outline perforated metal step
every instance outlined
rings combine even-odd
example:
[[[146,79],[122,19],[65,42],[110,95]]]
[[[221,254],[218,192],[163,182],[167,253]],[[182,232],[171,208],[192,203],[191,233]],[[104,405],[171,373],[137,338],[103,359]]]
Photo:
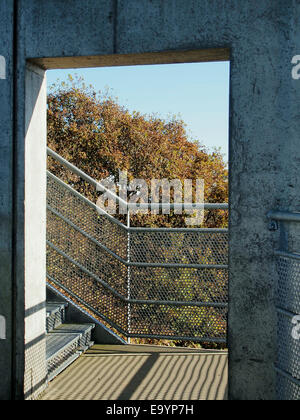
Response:
[[[47,302],[46,307],[46,332],[48,333],[50,332],[65,322],[65,312],[68,305],[67,303],[55,302]]]
[[[92,331],[94,327],[94,324],[62,324],[46,335],[47,350],[46,352],[48,375],[48,381],[50,381],[73,362],[86,350],[93,345],[91,338]]]

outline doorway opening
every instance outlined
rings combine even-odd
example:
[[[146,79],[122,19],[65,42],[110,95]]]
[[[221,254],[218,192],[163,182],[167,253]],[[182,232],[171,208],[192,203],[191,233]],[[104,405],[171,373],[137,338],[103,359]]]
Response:
[[[172,345],[197,346],[191,339],[195,334],[194,320],[198,318],[199,326],[198,337],[204,346],[218,348],[225,345],[228,276],[226,267],[227,263],[228,191],[228,154],[229,63],[198,63],[74,70],[48,71],[48,147],[75,167],[67,166],[54,154],[49,152],[49,170],[93,203],[98,205],[111,215],[110,225],[105,220],[106,238],[96,239],[122,260],[110,275],[105,267],[92,272],[99,278],[109,284],[109,277],[127,278],[123,285],[110,284],[122,291],[124,298],[142,305],[134,312],[134,303],[129,303],[127,329],[123,323],[122,332],[127,331],[131,342],[143,343],[170,344],[167,336],[191,338],[174,340]],[[179,313],[173,327],[168,326],[173,316],[162,315],[165,305],[157,310],[158,302],[191,302],[191,307],[170,306],[172,313]],[[118,238],[114,244],[111,237],[117,234],[112,218],[130,229],[124,232],[117,224],[123,245]],[[206,208],[190,209],[188,205],[203,202]],[[88,175],[93,181],[83,178],[76,168]],[[52,178],[53,199],[58,192]],[[148,299],[152,305],[151,310],[143,307]],[[114,195],[110,195],[94,182],[107,188]],[[110,310],[103,314],[104,318],[111,319]],[[103,260],[103,255],[96,252],[94,258]],[[165,204],[163,208],[155,208],[155,203]],[[192,302],[204,304],[195,308]],[[134,334],[133,319],[137,325]],[[78,215],[85,210],[78,208]],[[181,327],[185,333],[178,334]],[[132,206],[126,209],[126,203]],[[170,333],[173,328],[177,333]]]
[[[221,351],[227,348],[228,270],[228,167],[229,61],[223,62],[99,68],[76,71],[77,76],[68,69],[63,75],[53,70],[47,73],[49,87],[47,113],[48,124],[47,255],[47,286],[52,303],[58,300],[61,305],[64,299],[72,308],[69,321],[77,310],[81,310],[80,321],[85,317],[103,325],[104,331],[96,333],[97,340],[104,336],[107,343],[111,338],[137,345],[157,345],[175,349],[207,349]],[[49,313],[49,320],[53,321],[58,312],[60,321],[67,306],[61,306],[59,311]],[[124,79],[118,87],[108,81],[109,77],[120,79],[120,69]],[[79,345],[83,348],[88,347],[92,339],[93,332]],[[94,71],[98,76],[98,81],[90,81]],[[138,92],[135,103],[129,92]],[[190,106],[185,109],[182,105],[190,98]],[[202,66],[207,76],[206,81],[200,71]],[[205,104],[200,112],[199,105],[203,99]],[[53,80],[61,79],[53,88]],[[143,92],[142,85],[151,88]],[[153,72],[153,81],[149,77],[149,72]],[[211,140],[222,137],[221,142]],[[123,85],[128,91],[120,91]]]

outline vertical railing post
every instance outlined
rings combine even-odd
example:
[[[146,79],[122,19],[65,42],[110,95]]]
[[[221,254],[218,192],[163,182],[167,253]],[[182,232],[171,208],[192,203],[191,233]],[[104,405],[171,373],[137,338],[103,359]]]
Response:
[[[130,224],[130,210],[131,209],[127,208],[127,222],[128,234],[127,255],[127,262],[130,263],[131,261],[130,253],[131,251],[131,245]],[[131,295],[131,269],[129,265],[127,268],[127,294],[128,300],[130,299]],[[130,335],[131,329],[131,306],[129,302],[128,304],[128,332]],[[131,340],[129,336],[127,340],[128,344],[130,344]]]

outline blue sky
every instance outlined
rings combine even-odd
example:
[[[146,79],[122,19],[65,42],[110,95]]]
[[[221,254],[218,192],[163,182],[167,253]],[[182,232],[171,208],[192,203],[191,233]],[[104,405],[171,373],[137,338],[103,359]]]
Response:
[[[187,131],[191,139],[197,139],[211,150],[215,147],[220,148],[226,161],[228,160],[228,129],[229,107],[229,63],[225,62],[203,63],[117,67],[89,69],[63,70],[52,70],[47,72],[48,86],[60,79],[61,81],[66,80],[69,74],[82,76],[87,84],[91,84],[98,90],[103,90],[107,87],[111,89],[111,94],[118,98],[118,102],[126,107],[131,111],[135,110],[145,114],[158,114],[161,118],[166,118],[170,115],[179,115],[187,125]]]

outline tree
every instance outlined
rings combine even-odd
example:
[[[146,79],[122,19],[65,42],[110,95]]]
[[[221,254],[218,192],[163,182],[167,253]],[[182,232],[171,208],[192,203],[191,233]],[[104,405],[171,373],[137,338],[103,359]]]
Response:
[[[95,92],[92,86],[86,87],[81,79],[70,80],[54,87],[48,97],[48,146],[69,161],[98,181],[110,177],[118,179],[120,170],[127,171],[129,181],[136,179],[145,179],[149,187],[152,179],[178,179],[182,182],[186,179],[194,180],[199,178],[205,180],[205,202],[227,202],[227,171],[225,162],[218,151],[210,152],[201,144],[188,138],[185,125],[181,119],[174,117],[166,120],[154,115],[142,115],[138,112],[131,113],[107,93]],[[185,300],[209,302],[218,300],[222,294],[226,295],[227,277],[225,270],[214,270],[208,279],[203,282],[194,269],[182,268],[171,272],[168,268],[148,270],[142,267],[133,267],[130,274],[141,282],[133,281],[131,285],[142,299],[160,299],[166,290],[178,300]],[[148,333],[159,331],[162,320],[171,330],[193,332],[195,323],[202,329],[204,335],[222,335],[226,329],[226,322],[221,310],[210,308],[199,308],[192,310],[172,307],[164,311],[157,305],[153,307],[151,314],[145,321],[143,305],[132,305],[131,310],[132,319],[144,319]],[[48,219],[48,232],[52,232],[52,239],[59,248],[72,250],[74,259],[83,266],[92,267],[95,273],[98,269],[104,280],[109,279],[118,290],[127,289],[128,274],[126,270],[120,271],[120,264],[118,260],[114,264],[106,253],[101,254],[101,263],[90,250],[90,241],[74,230],[75,237],[66,232],[64,222],[51,213]],[[213,238],[206,240],[206,248],[204,253],[202,243],[197,244],[194,237],[181,233],[167,243],[155,243],[155,253],[168,262],[185,262],[188,254],[200,263],[217,263],[213,258]],[[76,274],[72,273],[69,288],[77,282],[92,290],[89,296],[92,301],[91,306],[102,310],[108,318],[114,319],[114,309],[105,290],[96,282],[91,281],[88,275],[76,278]],[[99,193],[79,177],[64,169],[50,157],[48,163],[51,171],[95,203]],[[168,216],[137,215],[132,219],[132,226],[162,226],[180,227],[185,226],[185,215],[180,216],[172,214]],[[123,258],[127,256],[128,236],[120,237],[120,232],[115,236],[110,229],[107,235],[101,239],[102,244],[114,251],[124,253]],[[206,213],[205,227],[225,227],[227,223],[227,211],[211,211]],[[143,238],[136,237],[134,241],[139,241],[144,254],[143,258],[150,261],[153,250],[153,239],[144,234]],[[65,263],[59,255],[58,260],[48,265],[48,273]],[[174,248],[173,240],[180,251],[180,244],[184,243],[185,253],[178,252],[171,256],[168,247]],[[82,212],[74,212],[72,221],[81,225]],[[100,215],[96,220],[88,222],[101,226],[100,232],[105,231]],[[119,238],[116,244],[117,250],[112,249],[112,237]],[[61,199],[63,206],[69,207],[67,200]],[[226,254],[226,247],[217,252]],[[125,322],[127,313],[123,312]],[[139,244],[135,243],[137,250]]]
[[[227,185],[228,175],[226,165],[219,151],[210,152],[201,144],[188,138],[184,122],[176,117],[166,120],[154,115],[143,115],[135,111],[131,113],[107,93],[96,92],[92,86],[87,87],[81,78],[74,80],[70,77],[68,82],[53,86],[48,98],[48,146],[95,179],[101,180],[111,176],[118,180],[119,170],[127,171],[129,181],[135,179],[145,179],[150,187],[151,179],[181,179],[205,179],[205,202],[227,202],[228,192]],[[149,216],[139,215],[134,218],[134,225],[158,226],[184,226],[184,217]],[[227,214],[223,211],[206,212],[205,227],[224,227],[227,222]],[[94,202],[97,198],[97,194],[86,186],[82,181],[68,174],[68,181],[80,192],[85,191]],[[55,173],[61,172],[61,168],[49,159],[50,170]]]

